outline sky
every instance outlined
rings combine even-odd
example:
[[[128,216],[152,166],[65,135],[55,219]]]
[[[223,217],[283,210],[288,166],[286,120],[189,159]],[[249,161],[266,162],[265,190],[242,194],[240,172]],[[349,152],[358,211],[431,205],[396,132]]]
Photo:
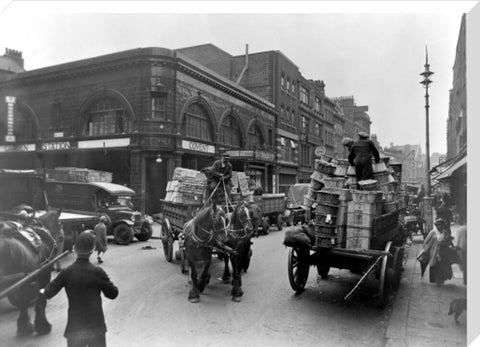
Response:
[[[250,53],[272,50],[279,50],[297,65],[302,75],[308,79],[323,80],[326,85],[326,95],[330,97],[354,96],[357,106],[368,106],[372,123],[371,133],[376,134],[381,146],[419,144],[425,152],[426,133],[425,126],[425,91],[420,83],[425,61],[427,48],[433,83],[430,87],[430,152],[446,153],[446,123],[448,116],[449,91],[452,87],[454,58],[462,14],[476,5],[476,1],[419,1],[328,2],[322,1],[279,2],[275,1],[254,2],[154,1],[141,2],[93,1],[2,1],[0,16],[0,55],[6,47],[22,51],[26,69],[29,70],[135,48],[156,46],[171,49],[210,43],[233,55],[244,54],[247,43]]]

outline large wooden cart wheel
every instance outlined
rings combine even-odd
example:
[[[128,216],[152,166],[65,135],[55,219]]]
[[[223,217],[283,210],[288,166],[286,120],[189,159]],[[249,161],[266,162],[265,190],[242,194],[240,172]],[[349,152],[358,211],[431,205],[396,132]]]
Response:
[[[309,266],[309,250],[304,248],[297,248],[293,247],[289,249],[288,264],[288,275],[290,284],[293,290],[299,292],[303,290],[306,284],[308,278]]]
[[[171,262],[173,258],[173,232],[170,223],[168,219],[165,219],[162,225],[162,240],[165,259],[169,262]]]
[[[278,231],[281,231],[282,229],[283,223],[283,219],[281,215],[279,213],[276,218],[276,225],[278,229]]]
[[[387,255],[384,255],[381,264],[380,272],[379,295],[379,302],[382,307],[387,303],[389,295],[391,291],[392,286],[392,282],[394,275],[393,262],[392,258]],[[391,252],[391,248],[392,242],[388,241],[385,248],[385,252]]]
[[[403,269],[404,251],[404,247],[395,247],[394,254],[393,262],[394,276],[392,284],[394,290],[396,290],[399,288]]]

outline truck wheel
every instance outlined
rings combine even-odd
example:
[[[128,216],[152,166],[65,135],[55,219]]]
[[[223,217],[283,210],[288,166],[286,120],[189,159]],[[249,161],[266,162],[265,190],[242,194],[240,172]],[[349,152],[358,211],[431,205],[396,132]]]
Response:
[[[152,229],[151,225],[147,222],[144,222],[142,225],[140,232],[136,237],[139,241],[146,241],[150,239],[152,235]]]
[[[127,245],[133,240],[134,234],[132,228],[126,224],[122,223],[114,227],[114,238],[117,243],[121,245]]]

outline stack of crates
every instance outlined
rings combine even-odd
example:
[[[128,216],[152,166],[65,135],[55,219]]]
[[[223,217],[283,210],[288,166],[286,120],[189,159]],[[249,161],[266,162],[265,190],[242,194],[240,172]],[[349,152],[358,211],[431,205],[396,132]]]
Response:
[[[326,189],[323,191],[327,192],[334,193],[339,195],[339,200],[337,217],[336,230],[336,246],[341,248],[345,248],[346,244],[346,236],[347,218],[347,214],[348,202],[352,200],[351,190],[347,189],[340,188],[336,189]]]
[[[382,192],[372,191],[352,191],[352,201],[348,202],[347,213],[346,244],[346,248],[351,249],[369,249],[372,235],[372,227],[374,218],[380,216],[382,211]]]
[[[316,247],[332,247],[337,245],[337,221],[340,202],[340,194],[329,191],[319,191],[317,194],[315,214],[315,227]]]
[[[198,171],[184,168],[175,168],[173,176],[173,180],[167,182],[166,193],[165,200],[177,203],[202,203],[206,182],[206,178],[204,174]]]

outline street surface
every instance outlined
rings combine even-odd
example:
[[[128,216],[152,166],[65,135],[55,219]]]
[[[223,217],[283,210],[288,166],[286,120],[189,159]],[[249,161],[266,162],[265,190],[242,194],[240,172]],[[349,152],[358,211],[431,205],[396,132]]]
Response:
[[[343,298],[360,278],[347,270],[331,269],[328,280],[317,280],[316,267],[310,267],[309,278],[304,292],[298,295],[290,287],[287,271],[288,248],[283,246],[284,232],[271,227],[270,234],[253,239],[251,264],[248,272],[242,276],[244,294],[241,303],[232,302],[230,295],[231,285],[223,284],[220,279],[224,263],[215,257],[211,269],[212,278],[201,297],[200,303],[192,304],[187,299],[189,287],[187,276],[181,273],[179,262],[169,263],[165,260],[161,241],[157,238],[144,242],[134,242],[127,246],[118,246],[111,241],[102,266],[119,289],[119,295],[116,300],[102,299],[107,325],[107,345],[112,346],[291,346],[384,346],[386,328],[391,309],[390,304],[383,310],[378,308],[373,297],[377,292],[378,281],[371,280],[357,292],[349,303],[344,302]],[[53,326],[51,334],[44,336],[16,337],[16,320],[19,314],[6,299],[0,300],[0,346],[37,347],[67,346],[63,334],[67,317],[67,299],[64,290],[48,302],[47,317]],[[76,256],[70,253],[63,261],[64,266],[71,263]],[[160,231],[155,226],[154,237],[158,237]],[[156,249],[142,249],[146,245]],[[90,259],[96,264],[96,256]]]

